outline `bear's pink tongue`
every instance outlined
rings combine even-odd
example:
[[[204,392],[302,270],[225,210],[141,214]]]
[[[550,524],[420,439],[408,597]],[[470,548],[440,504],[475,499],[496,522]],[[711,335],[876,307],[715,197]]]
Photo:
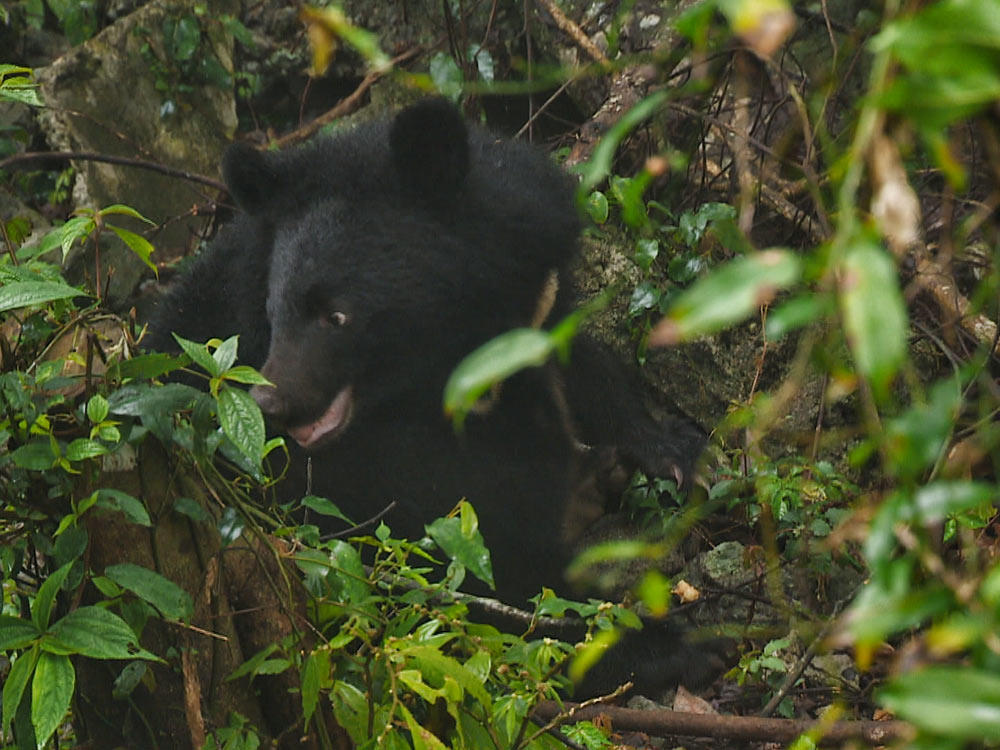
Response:
[[[291,428],[288,431],[292,438],[303,448],[307,448],[315,444],[324,437],[343,430],[351,419],[353,401],[352,396],[352,389],[349,384],[336,395],[322,416],[312,423]]]

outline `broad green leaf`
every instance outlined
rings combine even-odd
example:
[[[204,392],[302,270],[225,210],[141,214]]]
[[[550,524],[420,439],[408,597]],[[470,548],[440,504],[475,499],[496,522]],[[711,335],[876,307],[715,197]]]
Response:
[[[144,662],[134,661],[125,665],[113,682],[112,697],[120,700],[129,696],[140,683],[148,668]]]
[[[332,540],[329,544],[329,553],[327,561],[328,569],[327,580],[330,587],[330,593],[336,600],[348,603],[362,603],[371,595],[370,585],[358,550],[352,545],[342,540]]]
[[[94,220],[91,215],[81,215],[72,217],[59,228],[60,244],[62,248],[63,256],[64,260],[72,245],[78,240],[82,240],[93,232],[96,227]]]
[[[193,602],[189,594],[173,582],[156,572],[140,566],[129,563],[124,563],[107,567],[104,572],[105,576],[124,588],[131,591],[152,605],[166,617],[177,620],[185,620],[190,617],[193,611]]]
[[[773,308],[768,312],[765,329],[768,339],[776,340],[791,332],[803,327],[809,325],[835,309],[831,296],[815,292],[811,292],[793,298]]]
[[[122,491],[105,488],[97,490],[97,503],[99,507],[109,510],[122,512],[131,523],[147,527],[151,526],[151,520],[145,507],[141,501]]]
[[[57,594],[70,571],[72,563],[70,562],[52,572],[39,588],[31,607],[32,621],[39,630],[44,630],[48,627],[53,603]]]
[[[884,249],[868,238],[861,238],[845,253],[840,270],[840,303],[845,332],[859,372],[870,381],[878,395],[884,395],[892,379],[906,355],[907,316],[904,302],[899,287],[895,264]]]
[[[8,615],[0,615],[0,652],[23,648],[41,635],[41,631],[31,621]]]
[[[602,225],[609,219],[609,203],[605,194],[599,191],[593,191],[588,197],[585,204],[585,208],[588,215],[595,224]]]
[[[478,520],[472,505],[462,500],[458,517],[440,518],[425,527],[426,532],[449,557],[462,565],[480,580],[488,584],[491,588],[495,587],[490,556],[478,527]]]
[[[87,459],[106,454],[108,450],[103,444],[97,441],[85,438],[77,438],[67,446],[65,455],[66,459],[72,462],[82,461]]]
[[[948,666],[929,666],[897,677],[878,694],[880,702],[900,717],[922,729],[939,735],[994,743],[1000,741],[1000,675],[970,667]]]
[[[259,466],[263,455],[265,436],[264,420],[259,407],[249,393],[235,387],[223,386],[218,395],[218,410],[219,420],[224,433],[243,455],[247,457],[255,466]]]
[[[330,649],[323,648],[311,652],[307,658],[302,670],[301,681],[301,689],[304,723],[307,726],[318,704],[319,698],[319,690],[330,685]]]
[[[476,676],[453,658],[444,654],[436,648],[428,646],[417,645],[405,647],[402,651],[408,663],[413,663],[431,683],[449,676],[467,693],[488,709],[491,705],[491,698]]]
[[[489,341],[464,358],[451,374],[444,388],[444,409],[446,414],[457,416],[456,422],[461,423],[463,417],[492,386],[522,369],[543,365],[556,347],[547,333],[536,329],[523,328],[510,331]]]
[[[670,580],[654,568],[646,572],[641,580],[637,589],[637,593],[643,603],[654,617],[659,617],[665,615],[669,609],[672,585]]]
[[[109,413],[109,407],[107,399],[102,394],[95,394],[88,400],[86,408],[87,416],[91,423],[97,424],[105,420]]]
[[[39,656],[32,682],[32,695],[31,718],[38,745],[43,747],[61,723],[69,708],[75,685],[75,672],[69,656],[52,654],[43,651]]]
[[[212,376],[217,377],[220,373],[220,368],[205,344],[195,342],[183,338],[174,333],[173,336],[182,349],[191,359],[196,364]]]
[[[353,526],[354,522],[342,513],[342,511],[332,502],[325,498],[312,495],[308,495],[301,500],[302,506],[325,516],[331,516],[340,519]]]
[[[370,703],[368,697],[352,684],[338,680],[334,684],[330,697],[337,723],[347,731],[356,745],[362,745],[368,738],[368,728],[369,707]]]
[[[180,368],[188,364],[189,358],[183,355],[176,356],[159,352],[153,352],[135,356],[129,359],[116,362],[113,366],[116,370],[113,374],[122,379],[132,378],[149,379],[156,378]]]
[[[107,228],[114,232],[129,248],[132,252],[144,262],[151,269],[158,274],[158,270],[155,264],[150,260],[151,256],[154,251],[154,247],[150,242],[140,235],[120,227],[108,224]]]
[[[21,281],[6,284],[0,287],[0,312],[38,305],[57,300],[89,295],[78,289],[65,284],[47,281]]]
[[[35,669],[40,653],[40,648],[36,645],[26,652],[20,654],[12,663],[3,686],[2,695],[3,708],[1,729],[5,732],[9,731],[10,725],[22,700],[30,678]]]
[[[650,332],[649,341],[650,346],[666,346],[713,333],[741,321],[772,299],[779,290],[790,286],[799,280],[802,270],[801,260],[789,250],[771,249],[735,259],[698,281],[675,299],[666,317]]]
[[[197,522],[206,522],[211,520],[211,517],[205,509],[195,500],[187,497],[181,497],[176,499],[173,506],[174,510],[188,517]]]
[[[52,467],[59,456],[54,455],[50,441],[46,439],[36,439],[12,451],[11,457],[15,465],[21,468],[36,471],[43,471]]]
[[[108,610],[92,606],[85,606],[72,611],[52,625],[49,631],[52,641],[44,640],[41,645],[45,650],[60,653],[73,653],[96,659],[141,659],[159,661],[158,657],[139,646],[134,632],[124,620]]]

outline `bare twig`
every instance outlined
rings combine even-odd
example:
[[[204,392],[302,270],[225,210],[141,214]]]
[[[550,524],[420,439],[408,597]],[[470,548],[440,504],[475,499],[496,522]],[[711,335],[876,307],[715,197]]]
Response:
[[[357,110],[361,106],[363,98],[370,88],[396,66],[418,55],[424,50],[420,45],[411,48],[393,58],[386,70],[374,70],[368,73],[355,90],[332,108],[308,123],[277,139],[271,145],[282,148],[299,143],[308,139],[326,125]]]

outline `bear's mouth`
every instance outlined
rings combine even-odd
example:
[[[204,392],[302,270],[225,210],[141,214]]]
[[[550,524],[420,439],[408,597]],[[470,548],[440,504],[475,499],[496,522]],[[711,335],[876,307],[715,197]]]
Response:
[[[343,432],[347,427],[351,419],[353,410],[353,402],[352,387],[348,385],[338,392],[322,415],[316,420],[308,424],[298,426],[287,429],[290,435],[302,448],[311,448],[328,439],[332,439]]]

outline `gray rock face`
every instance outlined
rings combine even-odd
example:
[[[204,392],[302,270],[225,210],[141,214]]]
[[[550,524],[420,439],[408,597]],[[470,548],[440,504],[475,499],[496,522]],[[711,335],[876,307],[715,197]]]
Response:
[[[124,17],[36,73],[47,108],[40,113],[42,127],[53,149],[105,154],[154,162],[209,176],[217,176],[220,154],[235,130],[237,122],[232,85],[224,85],[225,72],[232,73],[232,39],[217,19],[222,14],[239,12],[237,0],[215,0],[212,18],[195,15],[192,0],[155,0]],[[115,222],[146,235],[157,248],[187,246],[206,221],[193,213],[193,207],[216,199],[203,186],[148,170],[80,160],[74,164],[78,170],[73,198],[77,206],[100,208],[116,203],[128,204],[158,224],[158,230],[123,219]],[[106,283],[108,301],[115,307],[126,301],[148,269],[122,244],[108,234],[101,237],[102,289]],[[91,246],[76,250],[70,262],[70,275],[79,278],[95,273]],[[169,24],[180,29],[164,43]]]

